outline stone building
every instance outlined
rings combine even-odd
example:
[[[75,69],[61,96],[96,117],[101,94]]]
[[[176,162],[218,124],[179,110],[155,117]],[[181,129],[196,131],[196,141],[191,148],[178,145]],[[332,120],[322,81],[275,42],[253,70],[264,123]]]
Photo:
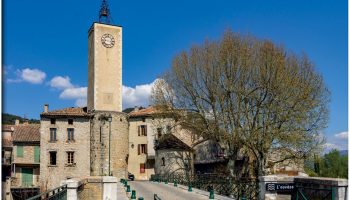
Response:
[[[43,190],[53,188],[59,186],[61,180],[77,177],[86,176],[90,175],[90,115],[86,113],[86,108],[68,108],[50,111],[48,109],[48,105],[45,105],[43,114],[41,112],[41,125],[40,129],[41,141],[41,158],[40,156],[41,163],[40,174],[41,186]]]
[[[155,146],[159,140],[162,136],[168,134],[172,134],[180,140],[187,146],[191,145],[192,141],[191,135],[176,124],[174,118],[169,115],[160,115],[158,110],[154,107],[150,106],[146,108],[135,107],[135,109],[129,113],[129,148],[128,167],[128,171],[134,175],[136,180],[149,180],[152,174],[155,174],[155,169],[156,155]]]
[[[193,174],[193,149],[171,133],[162,136],[155,147],[156,151],[155,170],[156,174],[168,176],[167,175],[179,174],[180,175],[189,175]]]
[[[29,124],[26,122],[20,125],[17,119],[15,125],[3,125],[2,128],[2,189],[2,199],[24,199],[39,193],[40,157],[40,134],[39,130],[40,126],[39,124]]]

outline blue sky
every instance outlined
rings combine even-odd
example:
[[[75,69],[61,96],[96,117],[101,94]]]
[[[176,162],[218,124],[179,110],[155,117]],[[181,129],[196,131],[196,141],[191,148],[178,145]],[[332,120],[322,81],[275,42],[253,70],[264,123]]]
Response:
[[[327,86],[331,92],[330,116],[329,127],[323,131],[328,139],[329,147],[347,148],[348,112],[348,59],[348,35],[347,0],[330,1],[326,0],[260,1],[234,1],[230,0],[214,1],[201,0],[191,1],[178,0],[174,1],[154,1],[109,1],[113,22],[123,27],[123,83],[124,87],[123,106],[148,105],[148,95],[153,81],[169,68],[172,59],[177,52],[188,49],[191,45],[201,43],[206,39],[218,39],[226,29],[271,40],[298,54],[305,53],[310,57],[319,72],[323,75]],[[44,103],[50,103],[50,110],[84,104],[87,81],[87,32],[93,21],[97,21],[100,1],[65,0],[57,1],[31,0],[19,0],[15,1],[3,0],[3,112],[34,118],[38,118]]]

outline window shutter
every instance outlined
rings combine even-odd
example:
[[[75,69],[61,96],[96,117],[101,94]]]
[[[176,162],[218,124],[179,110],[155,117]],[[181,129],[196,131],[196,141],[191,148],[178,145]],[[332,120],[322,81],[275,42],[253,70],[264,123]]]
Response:
[[[71,137],[73,141],[74,139],[74,130],[73,128],[71,134],[72,134]]]
[[[38,146],[34,146],[34,162],[40,162],[40,147]]]
[[[140,136],[140,126],[138,126],[138,136]]]
[[[147,154],[147,144],[145,144],[145,154]]]
[[[23,157],[23,146],[17,146],[17,157]]]
[[[140,155],[140,144],[138,144],[138,155]]]
[[[145,125],[145,136],[147,136],[147,125]]]

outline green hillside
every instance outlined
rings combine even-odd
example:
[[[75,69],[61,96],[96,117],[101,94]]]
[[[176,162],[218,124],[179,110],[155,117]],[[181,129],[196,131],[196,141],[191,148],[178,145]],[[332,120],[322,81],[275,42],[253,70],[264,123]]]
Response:
[[[23,118],[23,117],[18,116],[6,113],[3,113],[2,116],[2,124],[15,124],[15,120],[17,119],[21,122],[19,123],[23,123],[26,119]],[[31,125],[32,124],[39,124],[40,122],[40,120],[34,119],[27,119]]]

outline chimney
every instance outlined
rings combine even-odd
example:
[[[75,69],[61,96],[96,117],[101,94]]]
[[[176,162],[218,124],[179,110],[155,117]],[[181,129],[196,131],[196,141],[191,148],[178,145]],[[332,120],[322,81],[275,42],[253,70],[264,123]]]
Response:
[[[19,123],[19,119],[16,119],[15,121],[15,125],[19,125],[20,121]]]
[[[44,113],[48,112],[49,106],[49,104],[44,104]]]
[[[137,106],[135,106],[134,111],[139,111],[139,107]]]

